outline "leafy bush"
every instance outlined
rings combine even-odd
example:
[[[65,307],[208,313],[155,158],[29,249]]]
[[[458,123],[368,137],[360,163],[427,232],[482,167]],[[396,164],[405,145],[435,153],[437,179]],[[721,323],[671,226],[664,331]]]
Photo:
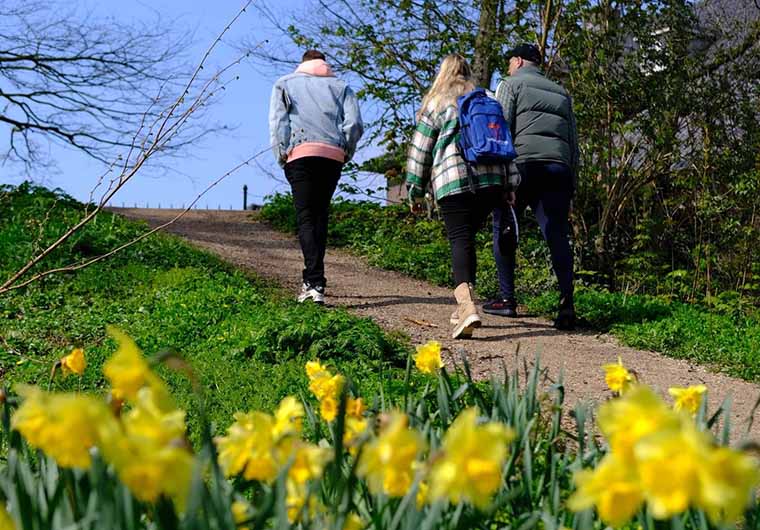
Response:
[[[581,287],[577,289],[575,299],[576,309],[583,319],[585,324],[595,329],[608,330],[622,324],[640,324],[665,318],[672,315],[675,304],[657,298],[645,296],[633,296],[595,289]],[[559,301],[558,293],[548,292],[530,299],[527,305],[529,310],[542,314],[551,314]]]

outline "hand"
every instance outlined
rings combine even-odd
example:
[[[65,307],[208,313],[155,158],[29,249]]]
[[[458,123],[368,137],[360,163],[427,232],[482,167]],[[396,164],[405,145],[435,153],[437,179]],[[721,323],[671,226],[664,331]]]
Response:
[[[412,214],[418,214],[423,212],[425,208],[424,209],[424,204],[421,202],[414,201],[410,202],[410,210]]]
[[[505,203],[513,207],[516,205],[516,193],[513,191],[509,191],[504,193],[504,199]]]

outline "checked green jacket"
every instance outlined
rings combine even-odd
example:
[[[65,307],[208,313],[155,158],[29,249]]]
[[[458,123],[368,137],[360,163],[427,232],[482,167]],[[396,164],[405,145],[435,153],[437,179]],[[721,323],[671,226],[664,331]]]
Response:
[[[441,111],[437,112],[425,111],[420,115],[408,154],[406,170],[406,183],[410,200],[418,199],[424,196],[428,183],[432,182],[432,188],[436,201],[448,196],[494,186],[499,187],[505,185],[506,169],[504,165],[478,165],[472,167],[472,188],[469,181],[467,167],[457,148],[457,139],[459,134],[457,106],[451,105]]]

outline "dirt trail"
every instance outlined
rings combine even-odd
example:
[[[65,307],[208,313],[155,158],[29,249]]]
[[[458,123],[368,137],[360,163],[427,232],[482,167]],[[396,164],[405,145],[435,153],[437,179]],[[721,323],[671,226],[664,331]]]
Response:
[[[386,329],[399,330],[411,336],[416,345],[435,338],[447,348],[445,355],[450,360],[464,353],[470,362],[475,376],[481,378],[502,374],[502,362],[511,368],[526,359],[531,363],[538,352],[552,380],[563,370],[567,389],[566,402],[570,407],[580,400],[595,402],[608,397],[600,366],[622,357],[626,366],[636,371],[642,380],[664,393],[670,387],[704,383],[709,389],[710,408],[714,410],[726,396],[731,395],[735,436],[745,432],[748,418],[760,392],[760,386],[710,371],[706,367],[619,345],[612,337],[586,332],[569,333],[556,331],[543,318],[523,317],[514,320],[484,314],[484,325],[472,340],[456,341],[450,339],[449,317],[454,305],[452,291],[396,273],[370,267],[360,258],[345,252],[328,249],[326,263],[328,304],[345,307],[359,315],[370,317]],[[239,211],[196,211],[189,213],[168,229],[198,246],[212,251],[231,263],[253,270],[260,276],[271,278],[295,293],[300,286],[302,258],[296,239],[250,218],[250,214]],[[113,209],[127,217],[143,219],[152,225],[165,221],[177,211],[141,209]],[[754,438],[760,438],[760,417],[750,432]]]

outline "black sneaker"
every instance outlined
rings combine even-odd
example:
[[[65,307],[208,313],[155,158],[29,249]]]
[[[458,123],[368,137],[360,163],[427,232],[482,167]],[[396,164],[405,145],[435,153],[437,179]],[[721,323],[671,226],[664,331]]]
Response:
[[[560,302],[560,306],[558,315],[554,322],[554,327],[559,330],[568,331],[574,330],[576,325],[576,315],[572,298],[567,299],[563,298]]]
[[[517,317],[517,304],[515,298],[507,298],[503,299],[496,299],[483,304],[482,308],[484,313],[508,317],[512,318]]]

